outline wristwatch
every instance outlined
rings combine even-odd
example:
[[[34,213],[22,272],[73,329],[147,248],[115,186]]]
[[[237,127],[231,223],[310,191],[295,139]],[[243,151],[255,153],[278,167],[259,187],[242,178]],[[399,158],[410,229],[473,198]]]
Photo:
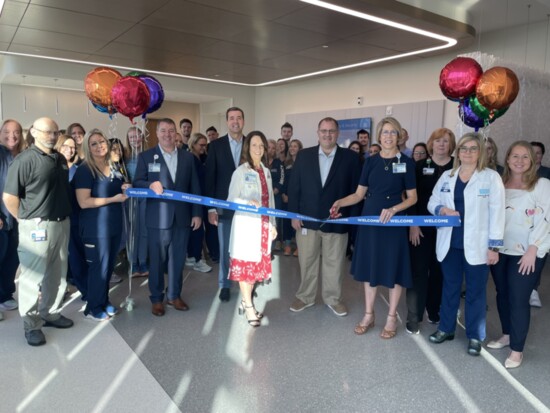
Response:
[[[491,251],[495,252],[499,252],[499,248],[495,247],[489,247],[488,249]]]

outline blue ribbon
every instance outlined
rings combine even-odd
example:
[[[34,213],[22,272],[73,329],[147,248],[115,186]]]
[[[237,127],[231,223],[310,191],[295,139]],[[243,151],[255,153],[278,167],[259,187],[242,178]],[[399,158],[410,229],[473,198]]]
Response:
[[[197,204],[212,208],[220,208],[246,212],[256,214],[272,216],[278,218],[295,219],[307,221],[336,224],[383,226],[432,226],[436,227],[445,226],[461,226],[459,217],[455,216],[394,216],[389,222],[384,224],[380,222],[378,216],[365,216],[331,219],[322,220],[304,215],[272,208],[262,207],[257,208],[253,206],[235,203],[197,195],[189,194],[181,192],[165,190],[160,196],[150,189],[144,188],[128,188],[125,193],[130,197],[139,198],[149,198],[166,199]]]

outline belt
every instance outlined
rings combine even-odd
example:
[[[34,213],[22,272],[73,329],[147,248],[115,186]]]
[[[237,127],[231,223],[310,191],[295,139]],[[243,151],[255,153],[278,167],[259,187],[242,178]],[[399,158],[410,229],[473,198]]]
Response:
[[[64,221],[67,217],[68,216],[63,216],[65,217],[51,218],[40,218],[41,221],[58,222]]]

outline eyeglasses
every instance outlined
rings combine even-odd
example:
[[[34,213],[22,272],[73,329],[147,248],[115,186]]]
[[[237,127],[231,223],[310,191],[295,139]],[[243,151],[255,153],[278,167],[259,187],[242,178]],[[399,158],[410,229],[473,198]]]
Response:
[[[398,131],[396,130],[383,130],[382,132],[381,130],[381,135],[386,136],[390,135],[392,136],[396,136],[398,135]]]
[[[40,132],[48,135],[53,136],[57,138],[60,134],[60,132],[58,131],[47,131],[41,130],[35,127],[33,127],[33,129]]]
[[[69,150],[74,151],[76,151],[76,147],[74,146],[67,145],[63,144],[62,146],[61,144],[61,149]]]
[[[333,135],[337,133],[339,131],[335,129],[326,130],[328,129],[321,129],[323,130],[319,130],[319,133],[323,135],[327,135],[328,134]]]
[[[416,155],[424,155],[427,153],[424,151],[414,151],[413,154]]]
[[[479,147],[477,146],[465,147],[467,146],[461,146],[459,149],[460,153],[474,153],[479,151]]]
[[[90,147],[94,148],[98,146],[99,145],[104,146],[102,145],[107,145],[107,141],[103,140],[99,141],[92,142],[90,143]]]

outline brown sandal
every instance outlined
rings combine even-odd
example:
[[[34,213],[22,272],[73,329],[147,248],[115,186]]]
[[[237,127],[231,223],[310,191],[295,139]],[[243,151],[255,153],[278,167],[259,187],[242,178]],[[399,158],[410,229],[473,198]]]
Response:
[[[381,333],[380,332],[380,337],[383,339],[391,339],[395,337],[396,335],[396,329],[394,330],[388,330],[384,327]],[[394,315],[388,314],[388,318],[393,318],[397,320],[397,316],[395,313]]]
[[[361,335],[366,334],[368,330],[374,326],[375,321],[374,317],[374,313],[371,313],[365,312],[366,315],[372,315],[372,321],[366,325],[363,325],[359,323],[355,326],[354,331],[355,335]]]

